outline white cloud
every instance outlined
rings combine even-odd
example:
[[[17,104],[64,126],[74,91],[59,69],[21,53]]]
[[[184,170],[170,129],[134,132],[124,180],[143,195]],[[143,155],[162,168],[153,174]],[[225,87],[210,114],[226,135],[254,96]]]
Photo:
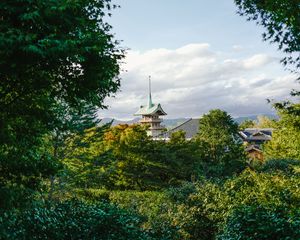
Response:
[[[244,68],[249,69],[254,69],[260,67],[261,67],[270,63],[277,59],[275,58],[273,58],[265,54],[257,54],[253,56],[242,61]]]
[[[291,89],[296,87],[295,76],[283,71],[283,68],[274,57],[261,53],[241,57],[242,48],[239,52],[238,58],[234,52],[228,53],[213,51],[208,43],[200,44],[190,44],[174,50],[166,49],[154,49],[144,52],[132,51],[128,52],[124,67],[127,71],[122,74],[121,91],[113,98],[107,99],[106,103],[110,106],[108,111],[100,110],[99,117],[131,118],[140,105],[146,103],[148,90],[148,75],[152,75],[152,94],[154,102],[160,102],[169,117],[192,117],[199,116],[213,108],[222,108],[234,116],[251,114],[270,113],[271,107],[266,102],[267,98],[282,100],[288,96]]]

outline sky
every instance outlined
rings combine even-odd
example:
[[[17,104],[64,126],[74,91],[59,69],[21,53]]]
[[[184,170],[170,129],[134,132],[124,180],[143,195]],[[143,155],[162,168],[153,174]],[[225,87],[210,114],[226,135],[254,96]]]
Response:
[[[276,46],[262,41],[263,29],[254,22],[250,22],[236,13],[237,8],[232,0],[115,0],[121,7],[113,11],[112,17],[107,20],[111,27],[116,39],[122,40],[121,46],[127,49],[126,57],[122,62],[121,85],[120,90],[112,97],[105,99],[108,110],[99,110],[99,117],[104,118],[108,117],[125,120],[134,118],[133,114],[138,110],[139,106],[147,103],[148,89],[148,76],[151,75],[152,83],[152,98],[154,103],[161,103],[163,109],[168,113],[167,118],[199,117],[212,109],[218,108],[226,111],[234,117],[274,113],[271,105],[267,103],[267,99],[278,101],[288,98],[291,90],[297,86],[294,75],[285,70],[279,61],[283,55],[277,51]]]

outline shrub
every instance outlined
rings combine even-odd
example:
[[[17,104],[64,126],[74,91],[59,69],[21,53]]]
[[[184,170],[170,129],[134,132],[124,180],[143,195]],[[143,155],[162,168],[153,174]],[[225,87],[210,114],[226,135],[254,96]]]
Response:
[[[231,208],[233,209],[238,207],[241,205],[262,205],[267,206],[271,205],[278,206],[285,206],[288,208],[300,208],[300,181],[299,177],[295,176],[292,177],[277,173],[278,174],[258,173],[253,171],[247,170],[242,174],[238,177],[231,180],[226,181],[224,185],[224,189],[226,193],[230,199]]]
[[[0,239],[6,240],[23,239],[41,239],[45,240],[78,239],[121,240],[130,239],[150,239],[147,233],[141,229],[142,220],[140,217],[127,211],[120,209],[113,205],[104,203],[90,204],[75,200],[72,200],[61,203],[56,203],[49,205],[38,204],[28,209],[21,212],[14,211],[3,213],[0,218]]]
[[[204,181],[196,184],[196,189],[195,193],[192,193],[186,201],[186,205],[189,209],[189,213],[192,219],[190,222],[186,221],[186,226],[182,227],[190,234],[190,239],[214,239],[226,218],[230,207],[230,202],[228,197],[221,184],[220,185],[208,181]]]
[[[150,236],[160,239],[200,240],[205,240],[216,239],[217,236],[228,237],[228,229],[234,216],[239,213],[246,214],[250,216],[248,212],[242,213],[242,210],[249,207],[252,212],[254,206],[260,206],[262,210],[262,215],[275,214],[278,218],[279,224],[285,224],[286,219],[279,213],[283,212],[289,216],[292,221],[298,221],[298,212],[300,209],[300,179],[298,175],[288,175],[281,172],[258,172],[248,169],[238,176],[226,180],[213,182],[205,179],[195,183],[186,182],[180,187],[174,187],[162,192],[150,191],[141,192],[135,191],[123,191],[85,190],[84,198],[92,198],[96,200],[105,199],[112,202],[122,208],[130,210],[146,218],[142,226],[146,229]],[[259,210],[250,215],[259,218]],[[266,222],[274,220],[266,218]],[[234,232],[230,232],[230,236],[234,236]],[[268,223],[271,229],[273,225]],[[223,235],[219,234],[224,230]]]
[[[87,201],[92,202],[104,200],[108,201],[114,204],[123,209],[126,209],[139,215],[144,217],[143,227],[148,233],[151,237],[160,239],[161,240],[172,240],[180,238],[177,231],[177,227],[173,225],[170,217],[173,213],[173,210],[175,206],[168,196],[164,192],[150,191],[146,191],[142,192],[138,191],[112,191],[101,189],[86,189],[77,191],[82,198]]]

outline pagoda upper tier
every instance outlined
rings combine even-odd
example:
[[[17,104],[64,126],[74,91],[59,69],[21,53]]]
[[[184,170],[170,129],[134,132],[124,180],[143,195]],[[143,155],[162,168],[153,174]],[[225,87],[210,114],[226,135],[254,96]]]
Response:
[[[139,122],[144,125],[148,125],[149,127],[147,131],[147,134],[153,137],[155,137],[159,135],[163,131],[164,127],[159,124],[162,122],[162,119],[158,116],[167,115],[167,114],[162,108],[160,104],[161,103],[155,104],[152,102],[151,91],[151,81],[149,76],[149,89],[148,104],[146,105],[140,106],[139,110],[133,115],[138,116],[142,116],[142,117]]]

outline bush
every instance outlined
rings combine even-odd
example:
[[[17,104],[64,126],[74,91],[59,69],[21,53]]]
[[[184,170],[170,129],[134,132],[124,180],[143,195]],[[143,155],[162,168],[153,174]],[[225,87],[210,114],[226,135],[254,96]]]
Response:
[[[259,173],[249,170],[247,170],[242,174],[238,177],[231,180],[226,181],[224,185],[224,190],[230,199],[231,208],[234,209],[242,205],[262,205],[267,206],[271,205],[278,206],[285,206],[288,208],[300,208],[300,181],[299,177],[295,176],[287,176],[284,174],[279,174]]]
[[[181,189],[177,189],[177,194],[172,190],[173,199],[179,204],[182,200],[181,205],[177,205],[177,210],[181,208],[185,209],[179,215],[179,212],[173,212],[173,219],[178,219],[176,226],[178,226],[181,233],[185,233],[186,239],[215,239],[222,230],[232,215],[236,210],[243,206],[260,206],[272,213],[280,214],[281,209],[290,209],[290,217],[296,212],[300,210],[300,179],[296,176],[288,176],[284,174],[278,174],[259,173],[249,170],[245,170],[242,174],[235,178],[229,179],[224,182],[214,183],[210,181],[204,181],[196,183],[193,192],[191,186],[185,186]],[[298,217],[294,219],[298,222]],[[233,229],[233,225],[230,225]]]
[[[92,198],[96,200],[105,199],[112,202],[122,208],[130,210],[146,218],[143,227],[153,237],[157,237],[158,239],[205,240],[215,239],[224,229],[224,233],[222,236],[226,239],[229,226],[234,225],[228,225],[235,214],[242,213],[244,206],[259,206],[263,209],[261,214],[275,214],[282,223],[289,221],[281,216],[280,212],[284,210],[287,215],[294,221],[298,221],[297,215],[300,208],[300,179],[298,175],[293,176],[284,174],[281,172],[258,172],[248,169],[238,176],[226,180],[213,182],[205,179],[195,183],[185,182],[181,187],[171,188],[169,190],[161,192],[151,191],[140,192],[136,191],[123,191],[85,190],[85,198]],[[256,216],[259,220],[259,210],[257,210]],[[270,222],[270,229],[273,226]],[[295,214],[296,218],[292,218]],[[234,223],[238,224],[238,220]]]
[[[123,209],[126,209],[144,217],[143,228],[147,230],[148,233],[151,237],[156,238],[163,240],[169,240],[178,239],[179,236],[177,231],[177,227],[173,226],[171,221],[170,216],[173,211],[174,205],[167,195],[164,192],[150,191],[141,192],[137,191],[111,191],[100,189],[88,189],[84,190],[77,191],[83,199],[93,202],[95,201],[104,200],[109,201],[114,204]]]
[[[92,204],[87,204],[76,200],[72,200],[61,203],[57,203],[49,205],[44,205],[38,204],[28,209],[21,212],[13,211],[3,213],[0,218],[0,239],[6,240],[23,239],[41,239],[45,240],[78,239],[120,240],[143,239],[150,239],[147,233],[141,229],[142,220],[139,216],[120,209],[113,205],[104,203]]]
[[[198,186],[191,183],[186,183],[181,186],[183,187],[171,188],[170,190],[162,192],[148,191],[144,192],[132,191],[114,191],[110,192],[110,201],[125,209],[130,209],[143,216],[147,219],[143,226],[148,230],[151,235],[159,238],[160,239],[168,239],[173,240],[177,239],[184,240],[209,239],[217,233],[217,224],[213,223],[214,218],[210,218],[209,211],[216,211],[212,202],[209,206],[205,204],[213,199],[210,198],[213,196],[219,197],[215,188],[210,190],[211,185],[207,184],[205,189],[200,192],[200,190],[204,185]],[[205,192],[207,193],[206,197],[206,201],[198,201],[194,195],[199,192],[200,197]],[[218,199],[217,202],[222,203],[222,199]],[[206,210],[207,206],[210,210]]]
[[[216,239],[223,240],[267,240],[300,239],[300,231],[299,227],[300,221],[300,211],[292,211],[287,208],[281,207],[273,207],[269,208],[260,206],[242,206],[234,211],[232,215],[228,219],[226,226],[222,235],[221,235]]]
[[[230,202],[228,197],[221,184],[220,185],[208,181],[204,181],[196,184],[196,191],[190,195],[187,199],[185,204],[188,208],[190,218],[190,221],[185,221],[185,226],[182,227],[191,236],[187,239],[201,239],[205,240],[214,239],[226,218],[229,211],[230,206]]]

